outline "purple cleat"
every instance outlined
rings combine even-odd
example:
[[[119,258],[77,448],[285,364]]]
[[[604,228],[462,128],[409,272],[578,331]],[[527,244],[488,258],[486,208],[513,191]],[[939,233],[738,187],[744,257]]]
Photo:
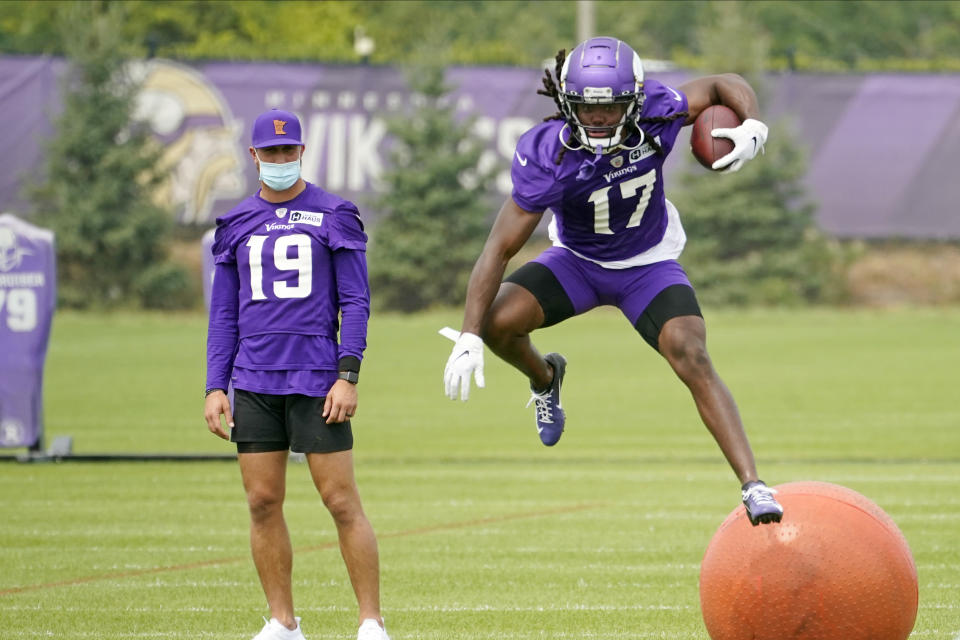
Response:
[[[742,488],[742,499],[749,519],[752,525],[756,526],[761,523],[765,524],[776,522],[780,522],[783,514],[783,509],[773,496],[777,491],[768,487],[761,480],[745,483]]]
[[[552,366],[554,373],[553,380],[549,388],[542,392],[532,391],[531,397],[527,404],[535,403],[537,429],[541,440],[545,446],[552,446],[558,442],[563,432],[565,424],[565,415],[560,403],[560,393],[562,381],[565,374],[566,360],[562,355],[555,353],[550,353],[543,358]]]

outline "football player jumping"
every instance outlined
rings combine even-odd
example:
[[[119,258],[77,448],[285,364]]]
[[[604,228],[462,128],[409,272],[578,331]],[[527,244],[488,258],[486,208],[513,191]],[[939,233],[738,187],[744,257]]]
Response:
[[[557,444],[566,424],[560,396],[567,360],[557,352],[542,356],[529,340],[531,331],[553,325],[601,305],[617,306],[641,337],[664,357],[691,392],[701,417],[742,484],[742,500],[753,525],[780,521],[783,511],[772,490],[758,479],[755,461],[733,397],[716,372],[707,351],[705,323],[690,281],[678,261],[686,239],[677,210],[664,195],[663,166],[680,130],[710,105],[723,104],[735,111],[743,123],[734,129],[714,129],[713,136],[732,139],[735,149],[712,164],[715,171],[737,171],[764,147],[768,128],[759,120],[756,94],[746,80],[735,74],[705,76],[673,88],[645,77],[640,57],[626,43],[610,37],[595,37],[580,44],[568,54],[558,53],[554,79],[547,70],[540,93],[553,98],[560,111],[520,136],[512,162],[513,191],[500,210],[468,282],[463,325],[444,370],[445,395],[467,401],[471,375],[483,387],[483,344],[529,378],[539,435],[545,446]],[[552,246],[503,280],[506,265],[530,237],[548,207],[554,213],[548,228]]]

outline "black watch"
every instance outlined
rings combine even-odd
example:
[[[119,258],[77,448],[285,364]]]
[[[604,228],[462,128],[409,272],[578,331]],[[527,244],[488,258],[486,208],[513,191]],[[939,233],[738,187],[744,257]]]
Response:
[[[355,371],[339,371],[338,378],[346,381],[353,384],[357,384],[359,380],[359,373]]]

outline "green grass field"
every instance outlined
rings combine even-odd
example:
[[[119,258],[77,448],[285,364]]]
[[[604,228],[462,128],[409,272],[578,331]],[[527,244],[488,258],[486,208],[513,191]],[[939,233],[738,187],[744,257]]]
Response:
[[[537,334],[540,349],[562,351],[570,361],[563,395],[569,423],[563,440],[552,450],[539,445],[524,380],[487,352],[486,389],[474,391],[468,404],[443,397],[441,375],[451,345],[435,331],[460,322],[459,310],[412,316],[374,315],[354,426],[358,482],[380,542],[384,615],[393,639],[707,639],[698,606],[699,561],[715,529],[740,500],[737,482],[701,423],[685,388],[615,311],[601,310]],[[960,639],[960,375],[960,309],[883,311],[709,311],[707,317],[712,358],[739,403],[763,478],[772,484],[814,479],[842,484],[873,499],[895,519],[911,545],[919,571],[920,607],[912,639]],[[249,639],[260,628],[266,609],[247,547],[247,513],[234,462],[75,462],[23,464],[0,463],[0,639]],[[208,433],[202,419],[205,319],[199,315],[60,315],[55,320],[46,375],[46,436],[72,435],[75,453],[232,453],[231,447]],[[355,637],[355,604],[336,545],[334,529],[301,464],[290,465],[287,510],[295,550],[295,601],[309,640]]]

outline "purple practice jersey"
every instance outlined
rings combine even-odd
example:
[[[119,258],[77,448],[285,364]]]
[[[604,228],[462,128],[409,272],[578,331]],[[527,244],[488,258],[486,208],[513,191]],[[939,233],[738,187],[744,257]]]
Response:
[[[42,443],[43,429],[43,373],[56,301],[56,254],[53,231],[32,225],[7,212],[0,215],[0,447],[32,447]]]
[[[685,240],[675,209],[664,199],[663,166],[666,155],[671,151],[686,118],[682,116],[667,122],[641,122],[644,131],[658,142],[664,151],[661,156],[646,141],[636,149],[621,149],[598,158],[588,150],[566,151],[559,166],[555,161],[563,148],[560,135],[569,143],[569,132],[563,119],[541,123],[524,133],[518,141],[512,164],[513,199],[523,209],[539,213],[549,208],[554,214],[550,232],[555,245],[567,247],[581,257],[609,267],[633,266],[678,256]],[[645,100],[640,117],[667,117],[687,110],[687,100],[684,95],[656,81],[647,80],[644,86]],[[640,137],[636,134],[626,141],[626,146],[636,145]],[[669,245],[665,251],[656,251],[663,243]],[[641,254],[653,257],[636,261]]]
[[[302,394],[318,397],[326,395],[337,377],[339,359],[347,357],[362,359],[369,313],[369,292],[365,256],[366,236],[355,205],[308,182],[305,190],[293,200],[271,204],[255,194],[218,219],[212,250],[216,266],[212,288],[207,357],[207,388],[226,388],[229,380],[236,389],[273,394]]]

